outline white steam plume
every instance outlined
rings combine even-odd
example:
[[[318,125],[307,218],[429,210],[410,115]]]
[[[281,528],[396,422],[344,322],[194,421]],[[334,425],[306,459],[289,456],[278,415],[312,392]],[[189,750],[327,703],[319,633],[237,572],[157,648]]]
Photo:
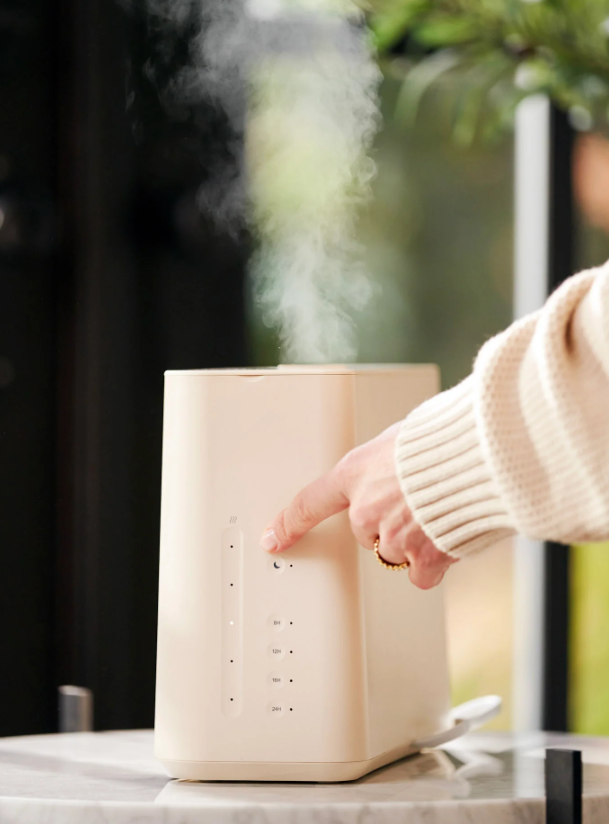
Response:
[[[368,199],[375,168],[368,153],[378,125],[377,91],[380,75],[356,1],[352,0],[148,0],[149,10],[166,23],[180,26],[196,12],[201,30],[193,49],[193,66],[177,80],[176,92],[191,101],[205,99],[221,106],[230,121],[235,140],[228,148],[231,161],[217,171],[201,192],[201,204],[224,220],[244,218],[257,237],[258,247],[252,263],[254,293],[265,323],[278,328],[282,346],[282,360],[293,362],[352,361],[357,353],[352,313],[363,308],[372,293],[356,235],[359,210]]]

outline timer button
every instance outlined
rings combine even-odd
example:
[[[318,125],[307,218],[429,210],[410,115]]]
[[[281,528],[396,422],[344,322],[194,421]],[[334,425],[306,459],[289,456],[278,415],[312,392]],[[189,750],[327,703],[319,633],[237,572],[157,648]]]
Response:
[[[277,661],[282,660],[285,654],[285,649],[282,645],[273,644],[268,647],[268,654],[270,659]]]
[[[284,711],[284,708],[282,704],[278,702],[272,702],[268,705],[267,710],[268,714],[272,717],[278,718],[282,716]]]
[[[271,615],[268,619],[268,625],[270,629],[276,632],[281,632],[284,628],[286,623],[284,617],[277,615]]]
[[[269,685],[277,689],[281,688],[284,684],[285,680],[284,676],[280,673],[271,673],[268,677],[268,681]]]

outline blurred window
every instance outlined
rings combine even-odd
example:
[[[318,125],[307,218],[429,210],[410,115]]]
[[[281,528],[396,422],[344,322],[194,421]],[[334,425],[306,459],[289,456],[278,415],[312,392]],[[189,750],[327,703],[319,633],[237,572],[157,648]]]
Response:
[[[451,117],[460,88],[451,80],[429,92],[412,127],[400,123],[395,116],[401,85],[399,78],[387,77],[383,89],[384,126],[377,143],[378,174],[375,185],[375,198],[365,228],[369,265],[380,291],[359,323],[361,361],[438,362],[445,389],[467,376],[480,345],[511,322],[513,281],[513,140],[509,136],[492,145],[459,146],[453,138]],[[512,555],[509,541],[451,569],[445,582],[449,650],[454,704],[488,693],[500,694],[504,700],[504,712],[494,723],[495,729],[511,727],[512,603]]]
[[[570,700],[569,713],[570,729],[581,734],[609,735],[609,703],[606,697],[609,680],[609,542],[590,545],[573,546],[571,561],[571,596],[570,667]],[[609,259],[609,140],[600,135],[584,134],[577,139],[573,165],[574,187],[578,210],[578,269],[599,265]]]

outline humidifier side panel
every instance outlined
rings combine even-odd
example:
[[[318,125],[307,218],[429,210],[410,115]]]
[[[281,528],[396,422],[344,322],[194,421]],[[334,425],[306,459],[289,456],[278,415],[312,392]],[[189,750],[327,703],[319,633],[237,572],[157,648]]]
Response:
[[[210,401],[209,385],[204,381],[187,380],[177,375],[168,375],[165,381],[159,591],[155,725],[155,751],[159,756],[184,753],[192,746],[193,728],[203,733],[209,727],[205,708],[219,696],[219,681],[211,664],[215,656],[216,640],[209,624],[209,615],[221,609],[218,584],[221,575],[219,558],[205,546],[204,537],[210,517],[212,476],[208,473],[211,458],[206,422]]]
[[[155,752],[167,763],[253,762],[284,763],[359,761],[367,757],[361,626],[359,619],[359,566],[352,561],[357,552],[345,513],[328,520],[287,553],[271,557],[258,547],[262,530],[304,485],[332,467],[354,445],[353,375],[270,375],[254,376],[167,376],[164,459],[156,743]]]
[[[364,608],[362,614],[366,644],[368,716],[370,743],[372,757],[444,728],[450,706],[449,681],[447,665],[443,593],[441,587],[423,592],[410,583],[407,572],[390,572],[379,565],[371,552],[360,548],[360,561]],[[439,390],[439,373],[436,366],[409,366],[394,374],[365,375],[358,378],[357,391],[356,439],[361,443],[407,415],[410,411]]]

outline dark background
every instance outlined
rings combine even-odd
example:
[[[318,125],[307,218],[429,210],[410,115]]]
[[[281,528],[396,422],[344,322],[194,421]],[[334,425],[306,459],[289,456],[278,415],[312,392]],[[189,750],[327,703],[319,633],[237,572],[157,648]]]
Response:
[[[253,317],[253,341],[246,339],[245,272],[250,242],[241,226],[220,227],[197,204],[197,191],[216,175],[235,136],[219,112],[202,102],[185,104],[170,95],[171,81],[189,61],[189,43],[196,30],[187,20],[179,32],[155,24],[133,0],[126,11],[118,0],[0,0],[0,687],[0,736],[54,731],[57,727],[57,685],[71,683],[94,690],[96,729],[146,727],[153,724],[163,386],[163,370],[272,363],[278,340]],[[409,131],[392,120],[399,83],[389,75],[381,92],[384,124],[375,148],[379,172],[365,239],[380,286],[377,306],[359,320],[360,358],[371,361],[438,361],[447,387],[467,374],[480,343],[509,323],[511,315],[511,142],[466,153],[455,146],[442,116],[428,116]],[[568,723],[572,563],[568,547],[547,546],[544,592],[543,713],[546,728],[564,730]],[[551,127],[549,277],[551,289],[581,265],[574,228],[571,168],[574,135],[565,115],[553,110]],[[451,106],[457,91],[449,86],[443,94]],[[601,263],[597,250],[586,263]]]
[[[235,228],[229,234],[202,216],[195,202],[197,188],[216,163],[226,127],[219,114],[202,106],[170,115],[161,104],[163,84],[187,57],[187,38],[162,40],[136,6],[129,14],[112,0],[0,0],[0,488],[2,496],[0,522],[0,736],[53,731],[57,725],[56,686],[67,683],[90,687],[95,695],[95,728],[145,727],[153,724],[163,370],[247,364],[243,292],[247,237]]]

